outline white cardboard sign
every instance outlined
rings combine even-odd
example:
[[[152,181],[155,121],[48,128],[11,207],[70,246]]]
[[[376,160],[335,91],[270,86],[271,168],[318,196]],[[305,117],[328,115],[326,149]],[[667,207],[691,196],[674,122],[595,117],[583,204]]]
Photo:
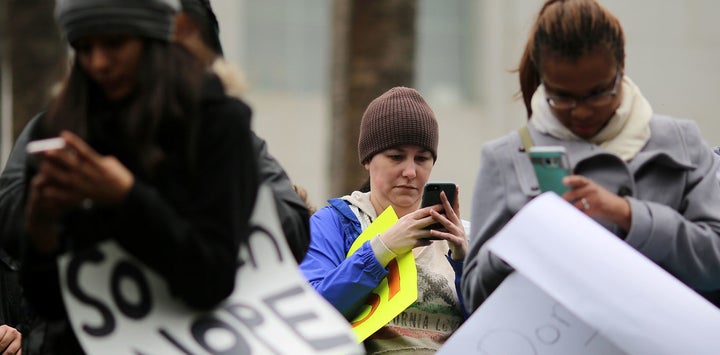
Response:
[[[546,355],[569,354],[598,355],[625,354],[597,331],[589,326],[519,273],[515,272],[506,279],[453,335],[439,351],[438,355],[468,354],[489,355]]]
[[[102,243],[90,253],[64,255],[59,261],[64,300],[76,335],[88,354],[352,354],[364,354],[364,349],[357,342],[347,321],[328,303],[312,289],[300,273],[287,245],[278,221],[270,188],[262,187],[258,195],[258,202],[253,213],[252,224],[254,228],[248,247],[241,249],[240,256],[247,261],[238,271],[235,292],[212,312],[202,313],[191,310],[170,295],[163,279],[111,241]]]
[[[488,243],[490,250],[511,265],[521,277],[510,277],[488,298],[442,349],[463,346],[467,349],[475,349],[477,354],[498,354],[482,350],[477,344],[478,336],[495,329],[515,330],[529,338],[538,337],[543,324],[554,324],[550,305],[557,303],[573,321],[574,326],[565,330],[565,334],[575,334],[572,342],[556,342],[549,353],[556,354],[594,353],[581,340],[588,339],[588,329],[596,346],[607,347],[609,353],[614,353],[613,348],[628,354],[716,354],[720,346],[720,310],[633,248],[553,193],[545,193],[532,200]],[[495,337],[493,347],[511,349],[516,345],[512,337]]]

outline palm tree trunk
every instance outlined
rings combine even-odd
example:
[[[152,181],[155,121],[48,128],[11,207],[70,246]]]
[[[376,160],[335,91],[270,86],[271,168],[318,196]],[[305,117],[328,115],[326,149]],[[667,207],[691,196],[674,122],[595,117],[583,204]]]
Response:
[[[332,196],[343,195],[357,189],[367,178],[367,172],[358,162],[357,143],[361,119],[367,105],[375,98],[394,86],[414,86],[414,63],[416,27],[417,0],[334,0],[333,28],[332,109],[330,167],[330,192]]]
[[[2,54],[9,55],[12,77],[12,92],[13,140],[17,137],[27,121],[40,111],[45,110],[50,99],[53,86],[61,79],[66,67],[67,55],[67,47],[61,39],[56,25],[53,18],[54,1],[42,0],[3,0],[6,12],[5,31],[2,32],[7,36],[3,42],[8,50]]]

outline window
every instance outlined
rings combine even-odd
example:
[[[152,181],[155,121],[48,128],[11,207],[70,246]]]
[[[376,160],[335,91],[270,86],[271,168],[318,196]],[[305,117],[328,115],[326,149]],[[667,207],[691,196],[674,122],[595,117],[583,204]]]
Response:
[[[246,1],[244,14],[246,26],[244,42],[246,46],[242,60],[249,69],[247,74],[251,85],[255,89],[265,91],[282,91],[294,93],[326,93],[328,87],[330,71],[331,17],[332,5],[331,1],[321,0],[264,0],[262,1]]]
[[[475,2],[463,0],[420,0],[417,22],[416,63],[416,82],[418,89],[435,102],[453,104],[471,101],[477,98],[475,84],[477,77],[475,48],[478,46],[475,26],[478,19],[475,9]]]

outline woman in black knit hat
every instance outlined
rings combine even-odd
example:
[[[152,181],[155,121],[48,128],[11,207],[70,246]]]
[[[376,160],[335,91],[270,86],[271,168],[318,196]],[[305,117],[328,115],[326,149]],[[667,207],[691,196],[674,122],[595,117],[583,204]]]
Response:
[[[311,244],[307,256],[299,266],[313,287],[350,320],[365,308],[365,303],[371,293],[389,273],[388,265],[394,258],[410,253],[414,254],[418,272],[418,300],[391,321],[364,341],[368,353],[396,353],[433,354],[464,320],[462,301],[458,291],[461,272],[467,244],[463,222],[460,218],[458,200],[451,206],[445,194],[441,195],[442,204],[427,208],[420,208],[423,187],[428,180],[437,157],[438,127],[433,111],[415,89],[396,86],[371,102],[363,115],[358,145],[359,160],[370,173],[370,192],[355,191],[351,195],[329,200],[329,206],[323,207],[311,217]],[[365,243],[352,255],[345,257],[356,238],[390,205],[399,218],[397,223]],[[436,222],[442,223],[443,228],[434,231],[424,228]],[[446,215],[439,213],[444,208]]]
[[[63,301],[58,274],[57,258],[68,252],[92,251],[102,241],[111,239],[164,278],[171,294],[192,308],[210,309],[227,297],[234,288],[238,251],[249,235],[249,219],[256,195],[258,175],[251,143],[249,107],[240,101],[227,97],[219,80],[207,72],[204,65],[180,46],[171,42],[175,16],[180,7],[179,0],[57,0],[56,17],[64,35],[75,51],[74,62],[61,92],[31,134],[32,140],[60,136],[66,147],[39,153],[28,162],[25,226],[28,241],[22,271],[24,289],[34,308],[45,317],[63,322],[63,330],[50,343],[48,353],[83,353],[68,323],[68,312]]]

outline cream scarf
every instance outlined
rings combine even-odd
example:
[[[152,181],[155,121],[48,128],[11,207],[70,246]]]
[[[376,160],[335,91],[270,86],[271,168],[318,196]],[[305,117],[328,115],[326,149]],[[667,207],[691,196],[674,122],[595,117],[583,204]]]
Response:
[[[588,141],[606,149],[626,161],[630,161],[645,145],[650,138],[650,130],[649,123],[653,112],[649,103],[629,77],[624,76],[622,82],[622,100],[620,105],[613,116],[605,127]],[[563,140],[580,141],[584,139],[577,136],[560,123],[552,113],[546,99],[545,87],[541,84],[534,94],[531,103],[533,113],[530,121],[538,131]]]

